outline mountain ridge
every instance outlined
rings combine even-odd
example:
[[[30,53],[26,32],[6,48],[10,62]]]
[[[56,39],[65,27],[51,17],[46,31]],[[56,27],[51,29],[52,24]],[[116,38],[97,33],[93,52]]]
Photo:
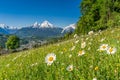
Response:
[[[18,36],[19,37],[23,37],[21,38],[25,37],[23,38],[28,37],[32,37],[33,36],[42,38],[41,37],[43,38],[44,37],[48,38],[46,37],[51,37],[62,36],[68,32],[73,32],[75,28],[75,24],[72,24],[63,28],[54,26],[53,24],[46,20],[41,23],[38,23],[37,21],[33,24],[32,25],[20,28],[15,27],[11,27],[4,24],[0,24],[0,33],[5,34],[14,34]]]

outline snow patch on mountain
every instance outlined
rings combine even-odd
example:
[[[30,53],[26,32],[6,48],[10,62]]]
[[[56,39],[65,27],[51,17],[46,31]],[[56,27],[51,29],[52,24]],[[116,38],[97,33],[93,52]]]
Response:
[[[61,33],[69,32],[73,32],[75,30],[76,26],[76,24],[71,24],[68,26],[64,27]]]
[[[48,21],[46,20],[41,23],[41,24],[36,21],[32,26],[32,28],[53,28],[55,26]]]
[[[7,29],[5,28],[9,28],[10,27],[4,24],[0,24],[0,28]]]
[[[40,26],[40,25],[37,21],[33,24],[33,28],[39,28]]]
[[[0,24],[0,28],[5,29],[14,29],[12,30],[17,29],[21,29],[16,27],[10,26],[5,25],[7,24]]]

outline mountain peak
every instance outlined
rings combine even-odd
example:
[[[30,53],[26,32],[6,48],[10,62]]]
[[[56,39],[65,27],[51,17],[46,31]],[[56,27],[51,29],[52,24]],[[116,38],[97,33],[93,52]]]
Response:
[[[52,24],[48,21],[46,20],[41,23],[41,28],[53,28],[54,27],[53,24]]]
[[[33,28],[37,28],[41,26],[40,25],[37,21],[33,24]]]
[[[10,27],[4,24],[0,24],[0,28],[8,28]]]
[[[17,29],[21,29],[16,27],[10,26],[5,25],[7,24],[0,24],[0,28],[5,29],[14,29],[12,30]]]

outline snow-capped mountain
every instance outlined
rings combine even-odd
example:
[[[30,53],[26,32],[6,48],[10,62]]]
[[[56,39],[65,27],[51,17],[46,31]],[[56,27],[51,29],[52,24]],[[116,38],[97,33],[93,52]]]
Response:
[[[34,37],[32,36],[37,37],[38,37],[42,39],[44,38],[53,37],[61,36],[61,32],[63,29],[58,27],[54,27],[54,25],[47,21],[43,21],[41,24],[37,22],[36,22],[31,26],[26,27],[19,29],[16,33],[17,36],[24,38],[29,37]]]
[[[14,34],[18,29],[19,28],[13,27],[11,25],[11,27],[4,24],[0,24],[0,33],[3,34]]]
[[[36,21],[32,26],[34,28],[40,28],[40,24]]]
[[[7,29],[21,29],[16,27],[11,26],[7,26],[6,24],[0,24],[0,28]]]
[[[25,38],[30,37],[28,38],[35,37],[42,39],[45,38],[43,39],[47,38],[52,37],[62,36],[67,33],[69,32],[73,32],[75,29],[76,25],[74,24],[72,24],[63,28],[57,27],[56,27],[51,23],[47,21],[43,21],[41,24],[37,22],[36,22],[30,26],[20,28],[12,27],[8,26],[4,24],[0,24],[0,34],[14,34],[20,37],[21,38]]]
[[[76,26],[76,24],[71,24],[68,26],[64,27],[61,33],[65,33],[72,32],[75,30]]]
[[[4,24],[0,24],[0,28],[7,29],[10,27]]]
[[[51,23],[47,21],[43,21],[40,26],[42,28],[53,28],[54,27],[52,23],[51,25]]]
[[[34,28],[53,28],[54,26],[54,25],[50,23],[50,22],[46,20],[47,21],[43,21],[40,25],[40,23],[36,22],[30,27]]]

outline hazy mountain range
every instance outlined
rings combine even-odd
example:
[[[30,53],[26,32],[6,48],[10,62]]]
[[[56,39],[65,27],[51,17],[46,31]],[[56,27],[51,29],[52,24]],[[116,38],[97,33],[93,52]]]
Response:
[[[4,24],[0,24],[0,34],[14,34],[20,37],[21,38],[27,38],[25,37],[29,38],[27,37],[32,38],[30,37],[38,38],[42,39],[50,37],[50,38],[53,37],[63,36],[65,33],[72,32],[75,30],[75,24],[70,24],[70,25],[63,28],[54,26],[54,25],[47,21],[43,21],[41,24],[37,22],[36,22],[32,25],[19,28],[15,27],[11,27]]]

